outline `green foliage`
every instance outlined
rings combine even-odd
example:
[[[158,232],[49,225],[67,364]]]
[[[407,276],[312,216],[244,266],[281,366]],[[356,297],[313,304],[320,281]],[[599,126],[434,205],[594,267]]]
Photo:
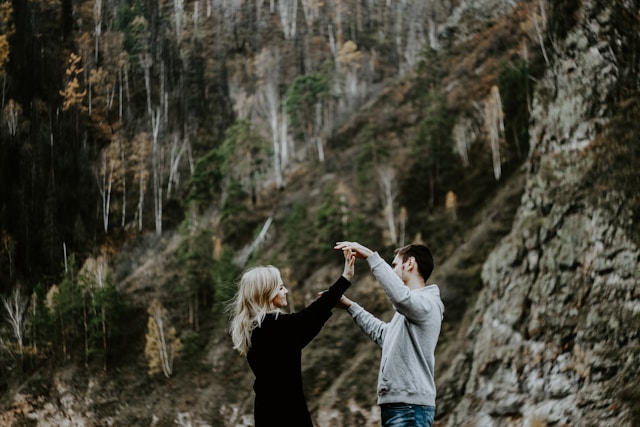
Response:
[[[307,204],[297,201],[292,206],[289,214],[282,228],[287,230],[287,242],[286,246],[287,256],[293,266],[304,262],[305,254],[299,248],[305,248],[310,246],[312,242],[312,237],[313,233],[310,233],[308,219],[308,215]]]
[[[240,120],[226,130],[225,139],[221,145],[209,151],[196,162],[196,167],[190,179],[185,204],[194,206],[200,211],[219,198],[220,193],[226,193],[226,197],[223,201],[223,218],[228,219],[229,215],[233,215],[243,208],[236,202],[247,200],[249,193],[255,192],[256,181],[261,172],[261,167],[266,164],[267,151],[265,142],[246,120]]]
[[[142,46],[140,42],[145,35],[147,27],[143,24],[144,20],[139,19],[144,17],[144,9],[139,0],[136,0],[132,3],[125,0],[120,0],[119,5],[117,9],[118,13],[116,17],[116,29],[120,31],[124,32],[124,48],[130,55],[135,56],[139,54],[142,50]]]
[[[351,213],[348,219],[345,233],[343,238],[353,241],[366,242],[376,242],[381,240],[380,236],[378,236],[378,230],[376,226],[359,215],[355,215]]]
[[[222,175],[220,171],[221,160],[217,149],[212,149],[197,160],[194,171],[189,180],[187,194],[185,200],[186,206],[194,206],[198,212],[213,202],[219,192]]]
[[[251,168],[256,163],[252,161],[264,149],[262,141],[259,135],[254,130],[251,123],[246,120],[239,120],[229,127],[225,133],[225,139],[218,150],[219,157],[221,162],[221,175],[226,176],[234,173],[234,170],[247,159],[249,159],[248,165],[242,165]]]
[[[61,340],[63,355],[68,355],[70,345],[81,339],[82,335],[83,303],[82,291],[78,285],[74,269],[74,263],[72,260],[71,266],[60,283],[53,299],[53,311],[57,326],[57,334]]]
[[[288,116],[291,125],[290,128],[296,130],[299,136],[303,135],[308,122],[313,120],[315,116],[315,106],[329,97],[330,93],[329,79],[327,75],[323,73],[317,73],[310,75],[303,75],[296,77],[291,86],[287,90],[285,98],[285,110]]]
[[[533,92],[533,85],[530,79],[528,64],[525,60],[520,59],[514,63],[509,64],[503,62],[499,71],[498,79],[498,83],[504,114],[505,135],[510,152],[515,151],[519,164],[526,156],[528,152],[529,140],[529,101]]]
[[[377,166],[387,160],[390,155],[388,144],[380,140],[381,131],[376,124],[369,124],[362,130],[361,137],[363,141],[357,155],[355,165],[358,182],[361,186],[365,187],[368,182],[373,179]]]
[[[121,295],[116,288],[111,275],[108,275],[102,287],[93,288],[89,294],[91,307],[87,334],[88,344],[87,348],[89,352],[88,356],[94,356],[103,360],[103,364],[106,368],[106,363],[110,354],[113,354],[110,344],[112,340],[117,340],[126,333],[130,319],[128,318],[126,305]]]
[[[429,99],[428,94],[438,91],[441,85],[440,83],[445,74],[442,68],[443,60],[439,58],[438,51],[427,46],[421,56],[416,68],[416,72],[412,88],[408,96],[409,99],[417,103],[420,108],[424,108]]]
[[[324,191],[322,203],[320,205],[317,212],[314,226],[316,238],[315,246],[319,252],[328,252],[332,249],[336,241],[344,240],[347,230],[345,227],[347,223],[343,223],[343,211],[345,207],[339,195],[335,192],[335,188],[330,186]]]
[[[298,266],[293,273],[296,278],[304,277],[320,263],[326,263],[327,255],[333,251],[333,246],[336,241],[347,239],[365,242],[379,240],[376,227],[352,211],[343,212],[346,208],[341,200],[340,195],[335,193],[333,188],[328,188],[323,195],[323,200],[314,216],[310,215],[307,204],[298,201],[293,204],[285,222],[281,227],[286,230],[286,246],[287,264]]]
[[[37,284],[32,294],[29,309],[29,319],[27,323],[27,330],[26,334],[29,344],[35,349],[37,349],[36,355],[38,358],[47,356],[53,344],[52,339],[55,328],[55,318],[53,318],[52,313],[46,305],[46,301],[47,289],[41,284]]]
[[[248,195],[236,179],[231,178],[227,186],[225,199],[222,206],[220,226],[224,233],[225,239],[240,239],[245,238],[251,233],[250,226],[247,222],[244,214],[248,213],[248,208],[246,203],[248,199]]]
[[[445,96],[436,90],[425,95],[428,102],[423,117],[418,125],[418,134],[412,145],[412,162],[408,174],[402,183],[401,205],[406,206],[412,213],[411,217],[415,219],[418,213],[430,210],[438,205],[444,206],[445,195],[459,178],[461,166],[459,160],[454,151],[454,142],[452,136],[452,130],[454,123],[454,115],[447,109]]]
[[[242,270],[233,262],[233,252],[230,248],[224,247],[218,259],[214,261],[211,271],[211,281],[213,289],[214,301],[214,312],[222,312],[225,305],[234,295],[236,291],[235,282]]]
[[[190,226],[183,224],[182,231],[183,237],[178,250],[178,267],[180,271],[179,282],[179,288],[188,300],[192,301],[197,311],[199,305],[206,305],[213,297],[209,284],[210,276],[214,264],[213,259],[213,234],[211,230],[205,229],[197,229],[192,231]]]

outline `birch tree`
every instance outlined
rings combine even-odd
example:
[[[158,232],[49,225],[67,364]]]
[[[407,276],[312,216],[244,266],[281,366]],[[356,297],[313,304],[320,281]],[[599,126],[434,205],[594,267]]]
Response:
[[[185,21],[184,6],[184,0],[173,0],[173,21],[177,44],[181,44],[183,38]]]
[[[320,14],[320,2],[317,0],[300,0],[306,25],[308,28],[312,28],[315,21],[319,18]],[[294,0],[296,3],[298,2]]]
[[[278,12],[284,36],[286,40],[291,40],[296,36],[297,14],[297,10],[298,0],[278,0]]]
[[[106,254],[101,254],[95,258],[88,257],[78,275],[83,285],[84,303],[83,308],[85,319],[85,356],[88,364],[89,355],[93,352],[95,345],[101,346],[103,354],[103,370],[107,371],[107,358],[109,330],[112,326],[111,318],[119,308],[115,298],[116,292],[111,281],[111,275]],[[87,308],[87,299],[89,304]]]
[[[352,41],[347,41],[342,46],[336,58],[336,63],[338,74],[342,76],[340,92],[343,96],[342,98],[344,105],[343,110],[348,112],[355,108],[359,102],[364,97],[366,90],[366,85],[359,82],[358,72],[361,66],[362,54],[358,49],[358,46]]]
[[[456,122],[453,129],[453,134],[455,142],[456,150],[461,160],[464,167],[468,167],[470,165],[469,156],[469,150],[473,140],[475,137],[472,126],[471,120],[463,118]]]
[[[266,118],[270,128],[273,152],[273,169],[275,174],[277,187],[282,189],[283,185],[282,169],[286,166],[287,157],[286,136],[281,134],[280,130],[281,126],[280,121],[281,102],[279,89],[280,85],[280,54],[278,50],[273,50],[269,49],[261,52],[256,59],[256,74],[259,80],[260,85],[257,93],[255,106],[259,116]]]
[[[152,167],[153,189],[154,213],[156,235],[162,235],[162,219],[163,185],[162,181],[163,177],[163,168],[164,154],[163,149],[160,145],[159,135],[160,131],[160,122],[161,112],[158,108],[152,117],[152,150],[151,155]]]
[[[94,22],[95,46],[95,61],[98,62],[98,56],[101,36],[102,32],[103,10],[102,4],[102,0],[94,0],[93,14]]]
[[[121,163],[122,160],[121,147],[117,133],[108,145],[101,152],[101,160],[96,173],[96,177],[102,203],[103,228],[105,233],[108,232],[109,218],[111,207],[111,199],[114,189],[120,182],[123,177],[122,173],[123,171]]]
[[[3,118],[8,130],[9,135],[13,136],[13,137],[17,135],[19,129],[20,119],[21,119],[23,110],[20,104],[11,99],[10,98],[4,107],[3,112]]]
[[[115,167],[114,163],[108,159],[107,148],[104,148],[101,153],[101,160],[98,167],[98,171],[96,173],[96,178],[101,199],[103,230],[106,234],[108,230],[108,225],[109,219],[111,194],[113,179],[113,175]]]
[[[111,101],[108,107],[111,108],[113,104],[115,95],[117,93],[118,118],[121,120],[123,116],[124,100],[126,94],[127,101],[130,98],[128,89],[129,55],[124,47],[124,34],[120,32],[106,32],[103,37],[102,47],[103,63],[105,69],[110,76],[112,84],[111,97]]]
[[[2,297],[2,302],[6,312],[6,319],[9,324],[18,345],[20,355],[22,355],[24,350],[24,336],[26,324],[26,315],[29,298],[21,294],[17,288],[14,289],[8,298]]]
[[[493,170],[495,179],[499,181],[501,174],[501,155],[500,151],[501,141],[504,137],[504,112],[503,114],[501,99],[498,86],[492,86],[490,95],[486,102],[484,110],[484,119],[490,142],[492,156]]]
[[[392,166],[388,164],[377,167],[378,179],[381,188],[384,208],[383,212],[386,220],[390,238],[392,244],[397,245],[398,241],[397,237],[395,221],[395,200],[397,196],[397,190],[395,187],[395,173]]]
[[[133,179],[138,187],[138,200],[135,214],[138,224],[138,230],[142,230],[144,207],[144,201],[150,173],[148,164],[150,163],[149,159],[151,152],[151,140],[148,133],[143,132],[136,135],[133,140],[131,159],[131,166],[133,173]]]
[[[148,309],[149,318],[148,319],[145,349],[145,355],[147,359],[149,368],[148,372],[150,376],[155,374],[161,372],[168,378],[172,376],[174,362],[175,358],[182,347],[181,341],[177,336],[176,330],[170,324],[167,311],[158,300],[154,299]]]
[[[169,175],[167,181],[167,193],[166,197],[170,199],[174,186],[178,188],[180,181],[180,170],[179,168],[183,155],[189,152],[189,140],[186,134],[181,139],[179,133],[174,132],[170,149],[169,157]]]

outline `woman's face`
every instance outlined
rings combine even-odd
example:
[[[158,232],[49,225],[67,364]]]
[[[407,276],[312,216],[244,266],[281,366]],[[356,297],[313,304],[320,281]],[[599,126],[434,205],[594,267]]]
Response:
[[[284,284],[280,281],[281,282],[278,288],[278,292],[276,296],[274,297],[273,302],[274,306],[278,308],[282,308],[287,306],[287,300],[286,296],[288,292]]]

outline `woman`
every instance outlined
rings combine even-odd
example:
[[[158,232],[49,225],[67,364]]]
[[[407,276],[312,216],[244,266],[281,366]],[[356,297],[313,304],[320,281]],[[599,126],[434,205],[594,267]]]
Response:
[[[301,312],[286,315],[282,310],[287,304],[286,296],[288,292],[281,278],[279,270],[272,266],[262,266],[250,268],[244,272],[240,279],[238,292],[233,303],[233,314],[230,329],[235,349],[246,358],[255,376],[254,388],[255,394],[254,409],[255,427],[313,427],[303,391],[301,369],[301,351],[318,333],[331,315],[331,311],[349,286],[354,270],[355,256],[348,250],[343,251],[345,261],[343,275],[325,292]]]

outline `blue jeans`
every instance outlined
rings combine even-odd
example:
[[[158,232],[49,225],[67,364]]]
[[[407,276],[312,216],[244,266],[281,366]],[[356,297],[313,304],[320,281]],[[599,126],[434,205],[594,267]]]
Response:
[[[381,405],[381,411],[382,427],[432,427],[435,415],[435,407],[431,406],[419,405],[400,403],[393,403],[391,404],[385,404]]]

